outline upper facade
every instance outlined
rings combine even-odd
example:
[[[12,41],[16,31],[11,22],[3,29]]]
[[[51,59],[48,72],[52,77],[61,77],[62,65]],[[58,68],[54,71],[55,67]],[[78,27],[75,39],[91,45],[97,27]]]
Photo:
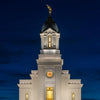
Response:
[[[21,79],[18,85],[19,87],[19,100],[81,100],[81,89],[83,85],[81,84],[81,80],[79,79],[70,79],[70,77],[69,70],[62,70],[63,62],[63,58],[62,60],[59,48],[59,41],[60,35],[59,30],[56,24],[51,16],[51,9],[48,5],[49,11],[49,16],[45,23],[43,25],[40,33],[41,41],[41,48],[40,53],[38,56],[37,62],[38,70],[32,70],[30,75],[31,79],[27,80],[28,79],[22,80]]]

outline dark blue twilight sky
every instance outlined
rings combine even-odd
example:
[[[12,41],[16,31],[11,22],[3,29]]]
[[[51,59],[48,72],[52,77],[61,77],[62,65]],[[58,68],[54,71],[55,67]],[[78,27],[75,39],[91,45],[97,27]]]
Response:
[[[0,100],[18,100],[18,89],[17,84],[19,80],[19,79],[23,79],[30,78],[29,75],[31,70],[33,69],[37,69],[36,60],[40,51],[40,36],[39,36],[41,28],[43,24],[46,20],[48,16],[48,10],[45,5],[47,4],[51,5],[53,9],[52,16],[59,28],[61,36],[60,41],[60,48],[62,56],[64,60],[64,64],[63,69],[67,69],[70,70],[71,78],[82,79],[82,82],[84,85],[82,89],[82,99],[85,100],[100,100],[100,0],[6,0],[1,0],[0,3]]]

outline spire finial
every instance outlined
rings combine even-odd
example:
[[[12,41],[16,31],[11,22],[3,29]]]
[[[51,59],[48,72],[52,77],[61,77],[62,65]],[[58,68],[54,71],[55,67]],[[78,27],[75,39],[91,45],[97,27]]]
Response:
[[[52,9],[48,4],[46,5],[49,10],[49,15],[51,15],[52,11]]]

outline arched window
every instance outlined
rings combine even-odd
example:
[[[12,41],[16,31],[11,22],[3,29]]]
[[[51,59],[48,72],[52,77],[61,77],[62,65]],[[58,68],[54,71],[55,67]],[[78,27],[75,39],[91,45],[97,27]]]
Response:
[[[45,100],[53,100],[53,87],[47,87],[47,91],[46,89],[47,93],[47,99]]]
[[[27,92],[25,95],[25,100],[29,100],[29,94]]]
[[[50,34],[48,37],[48,47],[51,48],[52,46],[52,38]]]
[[[72,100],[75,100],[75,93],[72,93]]]

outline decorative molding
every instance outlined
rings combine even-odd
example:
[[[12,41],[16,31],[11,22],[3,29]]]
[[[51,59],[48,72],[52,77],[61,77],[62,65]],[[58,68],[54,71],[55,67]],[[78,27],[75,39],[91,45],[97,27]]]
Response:
[[[31,75],[30,73],[31,78],[36,77],[38,77],[38,70],[31,70]]]

